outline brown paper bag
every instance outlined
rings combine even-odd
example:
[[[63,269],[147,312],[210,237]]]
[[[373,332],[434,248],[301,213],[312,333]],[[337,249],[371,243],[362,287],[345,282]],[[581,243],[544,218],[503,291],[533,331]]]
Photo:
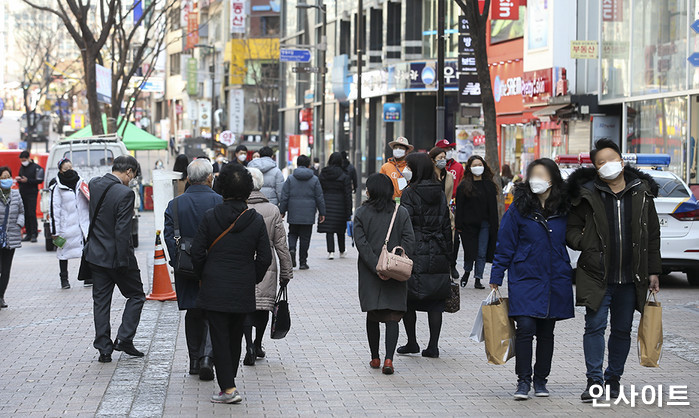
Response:
[[[508,317],[508,298],[498,297],[490,304],[482,305],[483,329],[485,343],[485,347],[488,363],[498,365],[502,365],[515,355],[515,334],[514,321]]]
[[[662,321],[662,310],[661,303],[657,302],[656,298],[654,293],[650,292],[646,301],[643,314],[639,323],[638,332],[638,354],[641,365],[647,367],[659,367],[659,362],[662,355],[663,336]],[[649,300],[652,294],[653,301]]]

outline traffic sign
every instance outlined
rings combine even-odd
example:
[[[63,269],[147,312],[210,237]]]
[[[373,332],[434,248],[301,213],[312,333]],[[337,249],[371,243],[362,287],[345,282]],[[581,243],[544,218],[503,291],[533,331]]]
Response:
[[[699,67],[699,52],[693,52],[688,58],[689,63],[695,67]]]
[[[307,66],[299,66],[295,67],[292,67],[292,72],[295,73],[327,73],[327,68],[323,68]]]
[[[280,62],[310,62],[311,58],[311,54],[310,50],[300,49],[280,49]]]
[[[699,19],[697,20],[695,20],[690,26],[690,28],[694,30],[697,33],[699,33]]]
[[[235,137],[233,133],[229,130],[228,130],[221,132],[219,136],[219,142],[227,146],[231,146],[234,142]]]

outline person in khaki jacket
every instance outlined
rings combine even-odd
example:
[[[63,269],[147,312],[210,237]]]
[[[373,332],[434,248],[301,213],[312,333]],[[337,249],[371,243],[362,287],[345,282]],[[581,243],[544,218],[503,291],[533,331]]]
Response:
[[[273,309],[277,294],[277,276],[281,286],[286,286],[293,276],[292,259],[286,242],[286,233],[281,215],[277,206],[269,201],[261,191],[264,184],[264,175],[259,169],[250,167],[248,169],[253,179],[253,191],[248,199],[248,207],[253,208],[263,216],[269,237],[273,260],[262,282],[256,285],[256,311],[248,315],[244,327],[244,332],[247,348],[243,365],[254,365],[257,358],[264,358],[266,354],[262,346],[262,341],[269,318],[269,312]],[[253,345],[252,331],[253,326],[257,329]],[[280,262],[278,266],[276,259]]]

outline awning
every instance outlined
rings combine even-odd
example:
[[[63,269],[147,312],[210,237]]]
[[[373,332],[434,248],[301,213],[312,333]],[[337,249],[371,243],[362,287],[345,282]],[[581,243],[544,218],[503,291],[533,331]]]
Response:
[[[533,116],[538,118],[543,117],[550,117],[555,115],[557,111],[563,108],[568,107],[573,105],[569,104],[562,104],[560,105],[552,105],[544,107],[541,109],[533,112]]]
[[[118,128],[118,134],[123,138],[123,142],[127,149],[131,151],[146,150],[164,150],[168,148],[168,141],[163,140],[137,127],[131,123],[127,122],[125,129],[123,125]],[[84,128],[74,133],[68,138],[81,138],[88,137],[93,135],[90,124]],[[102,122],[105,132],[107,125],[107,120],[106,115],[102,115]],[[118,127],[122,119],[120,119],[117,124]]]

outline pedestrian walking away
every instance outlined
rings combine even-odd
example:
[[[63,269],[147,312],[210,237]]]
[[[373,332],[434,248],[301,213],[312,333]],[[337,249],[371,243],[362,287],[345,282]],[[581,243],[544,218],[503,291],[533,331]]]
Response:
[[[565,241],[567,222],[568,200],[564,183],[557,165],[552,159],[544,158],[533,161],[527,168],[526,181],[517,186],[513,203],[503,217],[498,234],[498,241],[490,279],[490,288],[497,290],[504,280],[504,271],[508,271],[509,314],[516,322],[516,334],[515,347],[517,383],[514,399],[528,400],[532,382],[533,337],[536,336],[536,363],[533,370],[533,380],[535,397],[548,397],[549,392],[546,386],[551,367],[554,348],[554,329],[557,321],[574,317],[572,271]]]
[[[493,172],[481,156],[473,155],[466,164],[466,172],[463,180],[457,189],[455,216],[455,227],[463,245],[464,253],[464,271],[461,281],[461,286],[466,287],[472,271],[474,271],[474,288],[479,289],[484,289],[482,282],[486,262],[492,262],[494,257],[498,228],[497,187],[493,181]]]
[[[585,402],[592,402],[590,388],[594,385],[608,386],[611,398],[618,399],[620,382],[631,345],[631,334],[634,310],[643,313],[646,293],[659,291],[659,275],[662,271],[660,251],[660,225],[654,202],[660,188],[651,176],[625,164],[619,146],[609,139],[603,138],[597,141],[589,155],[595,167],[581,168],[572,173],[568,179],[572,207],[569,216],[566,241],[570,248],[581,252],[576,268],[576,304],[586,308],[583,342],[588,384],[580,398]],[[603,374],[606,329],[609,322],[611,330],[608,342],[608,365]]]
[[[363,312],[367,312],[366,327],[371,357],[370,367],[377,369],[381,367],[381,358],[379,353],[380,327],[379,323],[385,323],[385,356],[382,370],[383,374],[394,374],[393,359],[398,340],[399,328],[398,323],[407,310],[407,282],[383,278],[377,273],[376,268],[389,228],[396,204],[393,200],[393,184],[386,175],[378,173],[370,175],[366,183],[368,199],[355,213],[354,222],[354,238],[359,254],[358,267],[358,285],[360,305]],[[401,247],[409,257],[414,253],[415,239],[409,213],[405,208],[399,206],[387,245],[387,249],[392,252],[395,247]]]
[[[342,151],[341,154],[343,160],[342,163],[342,167],[345,172],[349,177],[351,181],[352,185],[352,193],[355,193],[357,188],[358,182],[358,178],[356,170],[353,164],[349,162],[347,151]]]
[[[18,175],[15,179],[18,184],[20,193],[24,206],[26,234],[22,241],[37,242],[38,229],[36,213],[37,199],[40,184],[44,182],[44,169],[30,158],[29,152],[25,150],[20,153],[19,157],[21,164]]]
[[[322,169],[318,177],[323,191],[323,195],[325,203],[326,215],[325,222],[318,224],[318,233],[326,233],[326,246],[328,254],[328,259],[333,259],[335,251],[335,236],[337,236],[338,248],[341,258],[345,257],[346,253],[345,240],[345,236],[347,221],[351,220],[352,208],[352,185],[349,177],[342,168],[343,160],[340,152],[334,152],[329,158],[327,166]]]
[[[132,356],[141,357],[145,354],[134,347],[133,341],[139,322],[145,298],[143,287],[131,237],[131,225],[135,199],[135,194],[127,185],[140,174],[140,167],[137,160],[130,156],[118,156],[114,161],[111,173],[92,179],[89,184],[90,194],[90,229],[85,246],[85,259],[89,264],[93,282],[92,294],[94,309],[95,335],[94,346],[100,353],[98,360],[102,362],[110,362],[113,350],[122,351]],[[112,341],[111,336],[110,313],[112,296],[115,284],[127,300],[122,317],[122,322],[118,330],[116,339]],[[98,208],[101,199],[103,204]]]
[[[411,220],[415,236],[415,249],[410,256],[414,263],[411,277],[408,282],[408,309],[403,319],[408,341],[404,346],[397,349],[399,354],[419,353],[420,349],[416,335],[416,311],[427,312],[430,335],[429,343],[426,349],[422,351],[422,357],[439,358],[439,349],[438,345],[446,299],[450,294],[450,270],[452,249],[451,228],[448,205],[441,185],[436,179],[433,162],[426,153],[408,155],[407,162],[408,168],[412,174],[410,183],[403,193],[400,204],[407,210]]]
[[[227,164],[217,177],[224,202],[207,211],[200,224],[192,246],[192,260],[202,282],[197,299],[197,307],[204,310],[209,323],[217,380],[221,391],[211,397],[213,403],[238,403],[243,400],[236,386],[236,380],[241,351],[243,328],[246,316],[256,310],[255,286],[262,281],[272,261],[272,254],[263,216],[247,206],[246,202],[253,188],[253,181],[249,172],[240,164]]]
[[[57,163],[59,171],[55,183],[51,188],[50,201],[50,225],[52,238],[57,247],[56,254],[59,261],[60,272],[59,276],[62,289],[70,289],[68,273],[68,260],[82,258],[83,248],[89,229],[89,199],[82,189],[83,180],[73,168],[70,159],[64,158]]]
[[[394,187],[394,192],[393,197],[399,201],[403,191],[410,180],[410,172],[407,167],[406,157],[414,148],[405,137],[399,137],[388,144],[392,151],[392,157],[380,168],[380,173],[387,175],[393,183]]]
[[[250,168],[255,168],[260,170],[264,175],[264,185],[260,191],[266,196],[270,203],[278,206],[282,191],[283,185],[285,180],[283,174],[272,157],[274,153],[271,147],[266,146],[259,149],[260,157],[249,162],[247,166]]]
[[[187,180],[187,168],[190,162],[186,154],[181,154],[176,157],[175,162],[173,167],[173,171],[181,173],[181,178],[172,181],[175,185],[175,197],[179,196],[186,191],[190,184]]]
[[[213,191],[211,187],[213,180],[213,165],[206,159],[196,159],[187,166],[187,178],[190,185],[182,195],[169,202],[164,214],[164,236],[170,258],[170,265],[176,268],[176,258],[178,243],[192,242],[197,233],[198,227],[206,211],[223,202],[222,197]],[[175,285],[179,310],[185,310],[185,333],[189,357],[189,375],[199,375],[199,379],[207,381],[214,379],[214,373],[213,352],[208,324],[203,311],[196,306],[196,302],[199,292],[199,281],[175,271]]]
[[[21,247],[22,238],[20,229],[24,226],[25,220],[24,205],[21,199],[20,193],[17,189],[12,189],[13,182],[11,168],[4,166],[0,168],[0,222],[2,222],[0,232],[0,309],[9,307],[5,300],[5,293],[9,283],[10,274],[14,255],[16,249]]]
[[[316,221],[316,213],[318,213],[318,223],[321,224],[325,221],[326,209],[323,192],[319,179],[315,176],[310,168],[310,158],[304,154],[297,158],[297,167],[284,183],[279,207],[282,218],[288,213],[287,221],[289,225],[289,248],[293,267],[296,267],[296,256],[297,242],[299,242],[299,269],[304,270],[310,269],[307,262],[313,226]]]
[[[256,285],[255,294],[256,310],[247,316],[244,328],[244,334],[246,341],[246,354],[244,360],[244,365],[254,365],[257,358],[266,358],[266,353],[261,343],[269,320],[269,312],[273,309],[277,294],[277,279],[282,287],[286,286],[293,276],[293,270],[291,257],[287,244],[287,238],[282,217],[277,206],[271,203],[261,191],[264,185],[264,175],[259,169],[248,167],[253,179],[253,190],[248,199],[248,205],[262,215],[270,241],[270,247],[272,251],[272,262],[262,282]],[[255,337],[254,342],[252,335],[255,327]]]

